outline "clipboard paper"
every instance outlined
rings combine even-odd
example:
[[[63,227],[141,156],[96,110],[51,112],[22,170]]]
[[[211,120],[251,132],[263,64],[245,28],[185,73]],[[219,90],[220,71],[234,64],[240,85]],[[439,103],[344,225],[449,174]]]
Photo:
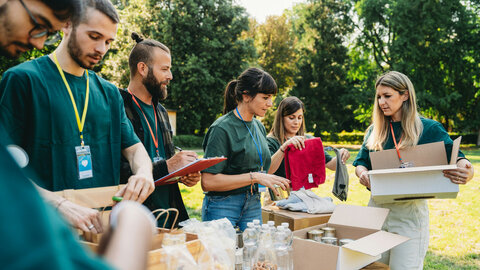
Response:
[[[196,172],[201,171],[205,169],[215,165],[227,159],[228,158],[222,157],[214,157],[212,158],[204,158],[198,159],[175,171],[165,176],[154,181],[155,186],[165,185],[174,183],[178,182],[178,178],[185,175]]]

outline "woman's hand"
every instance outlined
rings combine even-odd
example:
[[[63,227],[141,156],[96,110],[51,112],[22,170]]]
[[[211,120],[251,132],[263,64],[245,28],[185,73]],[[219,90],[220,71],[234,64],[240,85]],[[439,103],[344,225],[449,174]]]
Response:
[[[342,148],[339,150],[342,163],[342,164],[346,164],[346,161],[350,158],[350,154],[348,150],[344,148]]]
[[[305,148],[305,143],[306,137],[304,136],[294,136],[281,145],[280,149],[283,153],[285,151],[286,147],[287,147],[291,144],[294,145],[295,148],[301,150]]]
[[[364,185],[365,186],[370,189],[370,181],[368,173],[368,169],[365,167],[360,165],[356,167],[355,172],[356,174],[359,179],[360,184]]]
[[[449,178],[450,179],[452,183],[459,184],[465,184],[473,178],[474,172],[472,165],[467,159],[462,159],[457,162],[457,167],[456,169],[448,170],[444,170],[443,172],[445,177]]]
[[[267,187],[275,192],[277,196],[280,196],[275,188],[275,184],[276,185],[280,187],[284,190],[286,190],[289,186],[290,182],[291,181],[287,179],[276,175],[256,172],[255,173],[251,173],[251,175],[255,182],[259,184],[263,185]]]

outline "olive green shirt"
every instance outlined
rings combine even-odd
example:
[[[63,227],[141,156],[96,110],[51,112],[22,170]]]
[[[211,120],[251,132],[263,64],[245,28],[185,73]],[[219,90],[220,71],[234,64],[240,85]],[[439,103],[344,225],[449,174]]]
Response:
[[[70,96],[55,64],[47,55],[37,59],[23,63],[5,72],[0,85],[0,122],[12,138],[13,142],[25,149],[30,158],[29,168],[33,169],[39,178],[36,182],[42,187],[52,191],[110,186],[119,184],[121,150],[140,142],[133,130],[132,126],[125,113],[122,99],[117,88],[112,84],[101,78],[92,71],[88,71],[90,92],[88,108],[83,132],[85,144],[90,147],[93,171],[93,177],[79,180],[75,147],[80,145],[80,134]],[[72,92],[80,117],[83,113],[86,93],[86,72],[80,77],[64,73]]]
[[[234,112],[231,111],[216,120],[210,127],[204,139],[203,148],[205,152],[204,157],[216,157],[223,156],[228,159],[202,171],[214,174],[222,173],[221,174],[233,175],[261,171],[261,163],[259,155],[253,139],[254,137],[261,150],[263,162],[263,170],[268,171],[271,161],[271,157],[267,142],[265,128],[260,121],[254,118],[252,121],[243,121],[235,116]],[[250,185],[227,192],[209,192],[208,195],[223,195],[236,194],[250,190]],[[246,126],[251,130],[252,136]]]
[[[421,135],[419,140],[418,145],[442,141],[444,142],[446,150],[448,163],[450,162],[451,154],[452,150],[453,142],[449,135],[440,123],[433,120],[421,117],[421,119],[423,126],[423,131]],[[368,170],[372,169],[369,153],[373,151],[368,149],[366,145],[367,140],[371,133],[372,129],[371,127],[367,132],[362,146],[358,153],[356,158],[353,164],[356,167],[361,165],[367,168]],[[393,122],[392,125],[394,131],[395,137],[397,142],[399,142],[402,135],[403,130],[401,126],[401,122]],[[386,150],[395,148],[394,142],[390,132],[389,131],[387,139],[382,148]],[[464,155],[460,150],[458,157],[464,157]]]
[[[272,156],[280,149],[281,145],[279,141],[276,138],[268,136],[267,139],[270,152]],[[286,178],[286,174],[285,167],[284,159],[282,159],[282,161],[276,172],[274,172],[275,175],[280,176]],[[329,162],[334,158],[330,155],[325,151],[324,150],[325,158],[325,164]],[[313,136],[307,136],[307,139],[314,138]]]

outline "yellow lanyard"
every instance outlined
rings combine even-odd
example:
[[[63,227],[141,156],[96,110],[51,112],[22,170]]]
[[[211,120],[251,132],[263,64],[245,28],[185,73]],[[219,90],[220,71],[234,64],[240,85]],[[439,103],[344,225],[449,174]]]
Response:
[[[62,78],[70,96],[72,104],[74,109],[78,127],[79,129],[81,142],[81,146],[84,146],[83,134],[83,130],[85,122],[89,99],[89,81],[88,70],[86,70],[87,79],[86,94],[84,109],[82,115],[82,119],[80,120],[79,114],[77,108],[72,92],[66,79],[63,71],[58,62],[55,51],[52,53],[56,65]]]

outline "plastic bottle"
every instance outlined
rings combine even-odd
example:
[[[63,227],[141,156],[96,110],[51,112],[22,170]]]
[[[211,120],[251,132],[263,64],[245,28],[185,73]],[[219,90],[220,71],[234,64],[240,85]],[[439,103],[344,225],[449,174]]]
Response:
[[[278,270],[288,270],[289,268],[289,259],[288,240],[288,236],[284,230],[285,228],[282,226],[278,226],[273,239],[274,239],[273,244],[274,242],[275,254],[276,254]]]
[[[262,227],[260,237],[258,243],[258,247],[255,254],[252,267],[252,270],[257,270],[261,269],[272,270],[277,269],[277,260],[271,234],[271,230],[268,224],[263,224]]]
[[[261,225],[260,220],[256,219],[253,220],[254,226],[255,230],[256,228],[257,234],[260,234],[261,229]]]
[[[288,258],[289,265],[288,269],[291,270],[293,270],[294,269],[293,264],[293,233],[289,228],[289,223],[285,222],[280,225],[284,228],[284,231],[287,236],[287,240]]]
[[[243,235],[243,269],[246,270],[250,270],[253,263],[253,258],[254,258],[257,246],[258,238],[259,233],[257,231],[253,222],[248,222],[247,224],[247,228],[244,230]]]

